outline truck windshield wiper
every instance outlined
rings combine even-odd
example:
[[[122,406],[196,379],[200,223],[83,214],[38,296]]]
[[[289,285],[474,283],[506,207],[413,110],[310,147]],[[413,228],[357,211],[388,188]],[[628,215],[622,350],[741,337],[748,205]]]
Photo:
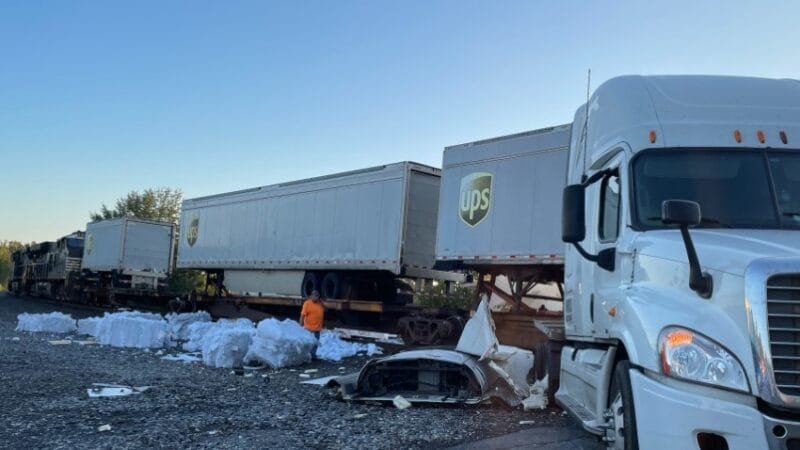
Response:
[[[712,228],[716,227],[727,228],[735,228],[734,226],[720,221],[716,219],[712,218],[702,217],[701,220],[701,224],[696,227],[699,228]],[[646,220],[656,220],[660,221],[662,217],[650,217]]]

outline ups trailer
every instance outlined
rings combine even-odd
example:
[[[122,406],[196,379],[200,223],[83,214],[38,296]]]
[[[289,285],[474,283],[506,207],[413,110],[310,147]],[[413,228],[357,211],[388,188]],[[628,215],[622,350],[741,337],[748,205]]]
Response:
[[[177,267],[204,270],[215,290],[213,297],[225,297],[251,305],[296,307],[316,289],[332,308],[371,313],[400,312],[413,299],[414,288],[407,281],[431,280],[462,281],[463,275],[437,270],[435,266],[435,245],[440,175],[439,169],[410,161],[187,200],[183,201]]]

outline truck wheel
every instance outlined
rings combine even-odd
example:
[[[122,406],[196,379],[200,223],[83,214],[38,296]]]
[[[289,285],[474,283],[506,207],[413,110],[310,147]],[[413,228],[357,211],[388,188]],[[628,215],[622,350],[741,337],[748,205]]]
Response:
[[[635,414],[630,377],[630,364],[626,359],[617,363],[612,378],[608,403],[612,428],[607,431],[607,438],[610,438],[608,448],[618,450],[638,450],[638,445]]]
[[[314,290],[320,290],[320,282],[318,274],[313,272],[306,272],[301,285],[301,296],[304,298],[308,298]]]
[[[537,344],[535,344],[533,352],[534,353],[533,378],[532,376],[534,382],[543,379],[549,372],[549,347],[546,340]]]
[[[338,272],[328,272],[323,278],[320,291],[323,298],[334,299],[340,298],[341,290],[341,278]]]

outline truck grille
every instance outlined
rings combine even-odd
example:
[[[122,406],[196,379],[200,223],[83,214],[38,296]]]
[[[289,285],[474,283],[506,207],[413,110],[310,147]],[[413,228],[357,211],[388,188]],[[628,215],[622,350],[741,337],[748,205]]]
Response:
[[[800,274],[782,274],[770,277],[767,282],[767,308],[770,345],[775,381],[779,391],[787,395],[800,396]]]

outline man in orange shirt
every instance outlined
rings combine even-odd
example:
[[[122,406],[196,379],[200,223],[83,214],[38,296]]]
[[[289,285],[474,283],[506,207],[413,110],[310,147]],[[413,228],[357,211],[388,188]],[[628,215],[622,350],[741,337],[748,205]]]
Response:
[[[303,304],[299,322],[301,326],[313,333],[318,343],[320,335],[320,332],[323,328],[325,308],[320,299],[319,292],[315,289],[311,294],[311,295]],[[316,345],[312,351],[312,358],[315,357],[316,349]]]

